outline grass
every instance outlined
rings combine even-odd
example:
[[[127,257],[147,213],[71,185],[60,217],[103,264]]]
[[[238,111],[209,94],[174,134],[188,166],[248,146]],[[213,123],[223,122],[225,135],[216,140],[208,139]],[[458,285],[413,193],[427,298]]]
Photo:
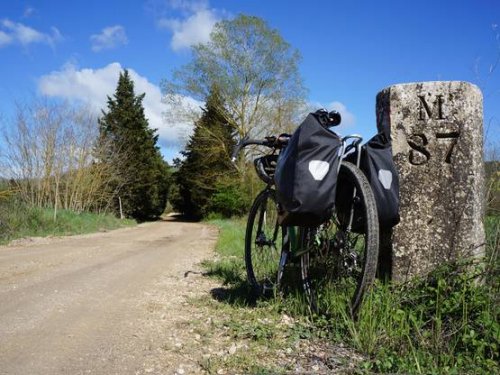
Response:
[[[244,313],[275,317],[281,314],[288,314],[301,323],[290,328],[290,337],[296,333],[314,340],[327,339],[330,343],[346,343],[356,352],[362,353],[365,359],[357,364],[355,372],[362,373],[463,374],[485,374],[500,373],[499,357],[500,347],[500,316],[499,293],[500,289],[498,256],[500,233],[500,216],[486,218],[487,250],[484,263],[462,262],[442,266],[426,277],[414,280],[406,284],[377,283],[364,301],[357,320],[353,320],[348,313],[348,301],[343,293],[335,290],[329,295],[330,316],[311,316],[300,293],[265,300],[251,301],[250,291],[246,283],[243,257],[244,223],[241,219],[210,221],[221,229],[217,245],[218,259],[204,263],[209,274],[218,278],[225,286],[223,295],[227,311],[238,311],[235,319],[246,320]],[[271,328],[253,319],[250,325],[235,323],[229,324],[236,337],[247,336],[254,338],[254,343],[264,346],[275,338]],[[242,361],[247,363],[251,352]]]
[[[218,219],[210,220],[209,223],[217,226],[220,230],[220,234],[216,246],[218,254],[224,257],[229,257],[233,256],[243,260],[242,255],[244,251],[244,241],[246,221],[242,218],[238,218],[230,220],[226,219],[222,219]]]
[[[500,258],[499,254],[500,250],[500,214],[495,216],[490,216],[486,217],[485,221],[486,243],[486,263],[488,267],[488,271],[491,275],[491,280],[495,280],[495,278],[498,283],[496,288],[500,288],[500,280],[497,279],[500,274]]]
[[[0,244],[5,244],[15,239],[30,237],[35,237],[58,236],[90,233],[105,230],[109,230],[127,226],[131,226],[136,223],[132,220],[120,220],[109,214],[96,214],[85,212],[78,213],[66,210],[58,210],[56,220],[54,220],[53,210],[29,207],[12,197],[4,199],[0,199]]]
[[[485,374],[497,373],[500,369],[498,365],[498,350],[500,337],[499,314],[495,293],[488,285],[478,284],[474,272],[482,272],[481,268],[472,269],[469,264],[463,265],[446,265],[437,269],[428,278],[416,279],[405,285],[377,285],[364,303],[359,320],[353,321],[345,317],[342,322],[349,330],[349,340],[352,345],[371,357],[365,363],[366,369],[377,372],[395,372],[437,374],[460,374],[464,373]]]
[[[209,276],[218,278],[227,288],[224,292],[224,298],[235,305],[242,306],[254,305],[256,301],[252,299],[249,287],[246,282],[246,278],[244,258],[244,246],[243,241],[245,234],[245,223],[243,219],[236,219],[232,220],[222,219],[215,219],[208,222],[220,228],[220,232],[216,246],[217,254],[217,259],[204,261],[203,265]]]
[[[250,287],[247,284],[244,257],[244,249],[245,221],[240,218],[230,220],[226,219],[219,219],[209,220],[209,223],[219,228],[219,234],[216,246],[217,255],[215,259],[207,260],[203,261],[203,266],[208,276],[216,278],[221,282],[224,288],[220,289],[215,297],[236,308],[252,306],[256,306],[257,301],[253,298]],[[260,301],[262,306],[269,301]]]
[[[212,291],[213,299],[204,302],[209,305],[213,319],[218,321],[218,326],[203,330],[202,335],[209,335],[222,331],[229,342],[236,343],[244,348],[229,356],[213,357],[200,364],[209,374],[217,373],[218,369],[226,369],[230,373],[267,374],[283,374],[293,372],[297,367],[307,374],[312,355],[306,353],[303,347],[311,338],[321,339],[320,330],[316,330],[307,317],[301,316],[291,318],[280,297],[256,300],[247,284],[244,261],[244,245],[245,221],[241,219],[227,220],[218,219],[208,221],[220,229],[220,234],[216,245],[217,255],[216,259],[203,262],[208,275],[221,281],[222,287]]]
[[[206,359],[201,363],[201,367],[210,374],[215,374],[220,368],[231,370],[227,373],[262,374],[285,374],[292,369],[278,359],[278,352],[294,345],[295,341],[293,336],[292,329],[280,325],[280,314],[269,305],[262,305],[253,309],[226,304],[215,303],[206,301],[210,306],[211,311],[216,313],[209,329],[200,327],[200,332],[204,338],[218,332],[224,332],[224,337],[218,337],[218,341],[226,341],[222,346],[229,347],[233,346],[238,349],[231,353]]]

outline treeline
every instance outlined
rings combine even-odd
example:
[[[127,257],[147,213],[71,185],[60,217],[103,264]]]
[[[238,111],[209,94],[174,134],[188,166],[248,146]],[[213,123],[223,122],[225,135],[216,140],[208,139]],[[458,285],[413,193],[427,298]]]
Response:
[[[38,100],[26,105],[18,106],[14,121],[6,126],[3,136],[6,147],[1,150],[2,175],[7,176],[2,187],[4,199],[15,199],[25,206],[52,210],[54,222],[60,210],[68,210],[78,212],[113,213],[118,216],[144,220],[159,216],[165,209],[169,184],[169,167],[163,160],[157,145],[158,137],[155,130],[149,127],[142,104],[144,95],[135,95],[134,85],[127,71],[120,74],[115,94],[108,98],[108,107],[99,119],[87,108],[46,100]]]

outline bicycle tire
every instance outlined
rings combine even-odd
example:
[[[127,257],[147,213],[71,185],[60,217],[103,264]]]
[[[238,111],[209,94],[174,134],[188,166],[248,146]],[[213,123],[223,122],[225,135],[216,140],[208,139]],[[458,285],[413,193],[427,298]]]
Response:
[[[329,314],[340,292],[349,304],[352,316],[355,317],[362,302],[363,296],[374,280],[377,267],[379,244],[379,231],[377,210],[374,196],[368,181],[362,171],[353,164],[348,162],[342,162],[337,181],[336,209],[333,217],[320,226],[313,228],[301,228],[299,236],[299,242],[301,249],[301,272],[303,287],[312,312],[322,314]],[[352,215],[354,219],[348,219]]]
[[[275,291],[279,282],[278,279],[284,234],[283,227],[278,224],[278,209],[275,191],[270,189],[266,189],[259,194],[255,199],[250,210],[248,218],[245,239],[245,261],[248,281],[254,291],[258,296],[267,295]]]

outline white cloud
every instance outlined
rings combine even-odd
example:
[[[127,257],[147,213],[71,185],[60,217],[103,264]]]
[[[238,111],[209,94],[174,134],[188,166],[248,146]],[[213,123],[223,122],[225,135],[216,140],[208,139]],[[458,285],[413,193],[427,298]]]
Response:
[[[11,43],[13,38],[8,34],[0,30],[0,47],[7,45]]]
[[[15,43],[25,46],[35,43],[49,44],[47,45],[54,46],[56,42],[62,40],[62,36],[58,29],[54,27],[51,28],[51,33],[43,33],[21,23],[17,23],[7,19],[3,19],[0,23],[0,27],[4,30],[0,30],[0,47]]]
[[[97,52],[107,49],[112,49],[117,47],[128,43],[128,41],[124,27],[120,25],[113,25],[115,26],[110,26],[103,29],[100,34],[95,34],[90,37],[92,45],[92,51]]]
[[[74,64],[68,64],[60,70],[43,76],[39,79],[38,86],[40,93],[48,96],[86,103],[97,115],[101,115],[101,109],[107,110],[107,96],[113,96],[115,91],[119,75],[123,68],[120,63],[114,62],[100,69],[78,69]],[[133,81],[136,94],[146,93],[143,103],[146,116],[151,127],[158,129],[160,144],[176,151],[180,150],[185,142],[186,138],[191,132],[193,126],[192,122],[182,121],[177,121],[171,116],[166,120],[164,114],[173,109],[163,103],[161,90],[158,86],[148,81],[146,77],[140,75],[132,69],[127,69]],[[181,98],[182,103],[190,106],[195,110],[199,110],[200,103],[190,98]]]
[[[168,29],[173,33],[171,42],[171,46],[174,51],[178,51],[199,43],[204,43],[208,41],[214,25],[218,22],[220,18],[217,11],[208,8],[208,1],[189,2],[176,0],[169,3],[173,9],[180,9],[187,14],[181,18],[161,18],[158,22],[158,27]]]

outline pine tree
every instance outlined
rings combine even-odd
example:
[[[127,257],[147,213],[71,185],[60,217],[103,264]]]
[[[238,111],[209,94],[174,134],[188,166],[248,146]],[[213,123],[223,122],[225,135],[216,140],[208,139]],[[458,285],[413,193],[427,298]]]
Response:
[[[195,128],[183,154],[185,158],[176,174],[176,181],[178,185],[180,199],[177,199],[175,208],[190,216],[200,218],[206,215],[211,209],[211,199],[218,191],[225,181],[237,180],[234,167],[231,165],[230,156],[234,143],[231,130],[226,121],[227,115],[221,112],[222,104],[217,90],[214,86],[206,102],[206,107],[201,117],[195,124]]]
[[[167,196],[169,179],[168,166],[163,160],[157,145],[158,137],[156,129],[151,129],[145,116],[142,102],[146,94],[135,95],[133,82],[127,70],[120,74],[115,93],[112,98],[108,96],[108,112],[103,111],[103,117],[99,120],[100,128],[100,142],[106,144],[104,155],[99,156],[102,161],[116,164],[121,172],[116,177],[112,187],[120,198],[124,214],[129,217],[142,220],[159,216],[165,208]],[[118,204],[114,207],[118,211]]]

